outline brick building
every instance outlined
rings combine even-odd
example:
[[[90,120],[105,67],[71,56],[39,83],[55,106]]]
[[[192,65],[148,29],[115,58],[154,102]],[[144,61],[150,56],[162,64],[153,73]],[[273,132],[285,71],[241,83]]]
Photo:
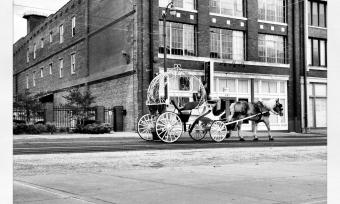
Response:
[[[309,127],[321,127],[327,124],[314,124],[325,114],[320,109],[326,98],[318,93],[326,86],[326,54],[322,56],[322,50],[326,52],[326,24],[320,24],[323,15],[326,22],[326,1],[315,1],[317,5],[317,14],[309,12],[310,1],[282,0],[173,0],[175,15],[167,14],[167,50],[163,45],[163,29],[162,14],[170,0],[104,0],[100,1],[80,0],[71,0],[56,13],[46,18],[36,15],[26,15],[28,22],[28,34],[14,44],[14,94],[28,89],[32,92],[44,92],[54,104],[62,103],[66,87],[79,86],[90,89],[97,98],[96,104],[108,107],[122,105],[128,111],[124,121],[124,130],[134,130],[137,118],[148,111],[145,105],[147,88],[153,77],[164,70],[163,57],[166,49],[167,55],[167,68],[170,73],[175,64],[180,64],[183,69],[208,81],[211,96],[251,101],[279,98],[283,104],[285,113],[284,117],[271,117],[272,130],[285,130],[301,132],[305,122],[304,117],[308,115]],[[169,96],[179,101],[193,100],[191,95],[184,91],[179,90],[175,95]],[[309,21],[310,16],[318,19],[318,24]],[[324,13],[320,12],[320,5],[324,5]],[[318,43],[318,52],[314,44],[315,38]],[[314,54],[318,53],[318,65]],[[307,94],[303,93],[307,83]],[[244,129],[250,129],[249,123]]]

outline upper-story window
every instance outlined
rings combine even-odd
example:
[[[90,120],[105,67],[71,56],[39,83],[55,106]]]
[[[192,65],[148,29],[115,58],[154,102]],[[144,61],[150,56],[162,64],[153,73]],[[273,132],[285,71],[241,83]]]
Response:
[[[307,56],[307,61],[308,65],[315,66],[327,66],[327,62],[326,58],[327,54],[327,45],[326,40],[318,39],[314,38],[310,38],[308,39]]]
[[[281,63],[281,64],[285,63],[285,38],[282,36],[271,35],[259,34],[258,39],[258,51],[259,59],[261,62],[276,63]]]
[[[26,74],[26,89],[29,89],[29,76],[30,75]]]
[[[53,41],[53,32],[51,31],[49,35],[49,42],[52,43]]]
[[[53,64],[51,62],[49,65],[49,74],[52,75],[52,68]]]
[[[276,22],[285,23],[285,0],[258,0],[258,19],[261,20]]]
[[[159,0],[159,6],[161,7],[165,7],[172,1],[174,5],[174,7],[181,8],[187,10],[195,10],[195,0]]]
[[[42,49],[44,46],[44,38],[41,38],[41,45],[40,43]]]
[[[72,17],[72,37],[75,36],[75,31],[76,21],[76,17]]]
[[[63,76],[63,59],[60,59],[59,62],[59,77],[62,78]]]
[[[75,74],[75,68],[76,70],[75,63],[76,63],[75,60],[75,53],[71,54],[71,74]]]
[[[32,75],[33,81],[32,79],[33,83],[33,87],[37,86],[36,85],[35,76],[35,71],[33,71],[33,77]]]
[[[320,27],[326,27],[326,16],[327,12],[326,11],[326,6],[327,8],[326,2],[322,1],[308,1],[308,25]]]
[[[231,16],[242,17],[243,17],[243,0],[210,0],[209,4],[210,8],[210,12],[213,13]]]
[[[230,59],[243,61],[244,59],[244,33],[240,31],[236,31],[224,29],[211,28],[210,31],[210,57],[213,58]]]
[[[34,42],[33,53],[33,59],[37,58],[36,57],[36,44]]]
[[[40,70],[40,77],[43,78],[44,77],[43,70],[43,66]]]
[[[27,48],[26,55],[26,59],[27,63],[28,63],[30,59],[29,58],[29,48]]]
[[[63,25],[60,25],[59,27],[59,31],[60,43],[63,43],[64,39],[64,29]]]
[[[195,37],[195,29],[193,25],[177,23],[169,22],[168,21],[166,30],[167,30],[166,46],[167,54],[178,55],[191,56],[195,56],[196,54]],[[163,22],[159,20],[159,53],[164,53],[163,29]]]

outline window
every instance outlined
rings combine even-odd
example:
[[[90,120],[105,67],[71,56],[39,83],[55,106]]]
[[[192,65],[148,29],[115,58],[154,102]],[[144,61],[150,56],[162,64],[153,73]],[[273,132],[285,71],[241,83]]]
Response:
[[[169,3],[169,2],[173,1],[174,7],[180,8],[188,10],[195,10],[195,0],[159,0],[159,6],[162,7],[166,7]]]
[[[34,88],[36,84],[35,77],[35,70],[33,73],[33,78],[32,76],[33,80],[33,86]]]
[[[226,15],[230,16],[243,17],[243,1],[241,0],[210,0],[209,5],[211,14],[212,13],[214,13]]]
[[[44,77],[43,72],[43,68],[41,68],[40,71],[40,77],[43,78]]]
[[[74,53],[72,54],[71,55],[71,74],[75,74],[75,53]]]
[[[61,43],[63,43],[64,39],[64,29],[63,25],[60,25],[59,28],[60,42]]]
[[[213,58],[217,58],[228,59],[244,61],[244,33],[240,31],[236,31],[223,29],[211,28],[210,31],[210,57]]]
[[[41,48],[45,47],[44,46],[44,38],[41,38]]]
[[[285,63],[285,38],[282,36],[269,35],[259,34],[258,41],[258,53],[260,62],[277,63]]]
[[[72,17],[72,37],[75,36],[75,31],[76,21],[76,17]]]
[[[34,44],[33,51],[33,59],[37,58],[36,57],[36,44]]]
[[[59,75],[61,79],[63,76],[63,59],[60,59],[59,62]]]
[[[195,30],[193,25],[192,25],[177,23],[168,22],[166,31],[167,36],[167,40],[166,45],[167,54],[178,55],[191,56],[195,56],[196,54],[195,39]],[[164,53],[163,28],[163,23],[161,20],[159,23],[159,34],[160,38],[159,45],[159,53]]]
[[[52,75],[52,68],[53,64],[51,62],[49,65],[49,74]]]
[[[26,74],[26,89],[29,89],[29,76],[30,75]]]
[[[27,48],[26,57],[26,59],[27,63],[28,63],[30,59],[29,58],[29,48]]]
[[[327,45],[326,40],[311,38],[308,39],[307,54],[307,61],[308,65],[317,66],[327,66],[327,62],[326,58],[327,54]]]
[[[52,30],[49,35],[49,42],[52,43],[53,41],[53,35]]]
[[[326,6],[327,8],[326,2],[322,1],[308,1],[308,24],[312,26],[322,27],[326,27],[326,16],[327,12],[326,11]]]
[[[263,20],[267,21],[278,22],[284,23],[285,21],[285,5],[285,1],[283,0],[258,0],[258,14],[259,20]]]

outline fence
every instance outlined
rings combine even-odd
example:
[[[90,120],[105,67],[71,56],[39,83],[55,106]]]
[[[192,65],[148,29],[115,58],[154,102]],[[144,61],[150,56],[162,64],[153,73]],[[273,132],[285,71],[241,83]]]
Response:
[[[75,128],[77,123],[76,115],[81,115],[89,120],[96,121],[109,124],[112,129],[114,125],[114,118],[113,120],[114,112],[114,108],[94,107],[88,108],[86,109],[65,107],[61,106],[55,106],[51,105],[46,105],[45,108],[40,107],[32,111],[29,111],[29,115],[27,118],[27,113],[25,110],[13,109],[13,121],[27,121],[35,123],[40,122],[44,123],[49,122],[55,124],[57,128]]]
[[[36,123],[40,122],[44,122],[45,120],[45,109],[44,109],[40,107],[32,110],[17,109],[13,109],[13,119],[14,121],[18,121],[27,122],[25,121]]]
[[[89,120],[96,120],[96,108],[92,108],[82,109],[78,108],[78,109],[63,107],[54,107],[53,110],[53,119],[54,123],[58,128],[63,127],[75,128],[77,123],[76,115],[81,115]]]

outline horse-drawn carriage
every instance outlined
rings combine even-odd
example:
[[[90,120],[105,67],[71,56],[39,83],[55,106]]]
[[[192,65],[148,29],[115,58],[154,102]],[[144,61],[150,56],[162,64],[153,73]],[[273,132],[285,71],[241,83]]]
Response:
[[[190,136],[193,140],[202,140],[209,132],[212,139],[217,142],[220,142],[224,140],[227,134],[227,128],[225,124],[219,120],[225,115],[224,111],[216,111],[216,101],[207,101],[207,97],[205,89],[201,81],[198,77],[183,70],[177,69],[171,72],[161,73],[154,78],[148,88],[146,105],[149,108],[150,114],[143,115],[138,121],[137,130],[140,137],[145,140],[152,140],[157,135],[158,138],[164,142],[171,143],[177,141],[184,132],[188,132]],[[175,95],[179,93],[186,94],[185,100],[181,100],[184,99]],[[166,94],[170,97],[165,98]]]

